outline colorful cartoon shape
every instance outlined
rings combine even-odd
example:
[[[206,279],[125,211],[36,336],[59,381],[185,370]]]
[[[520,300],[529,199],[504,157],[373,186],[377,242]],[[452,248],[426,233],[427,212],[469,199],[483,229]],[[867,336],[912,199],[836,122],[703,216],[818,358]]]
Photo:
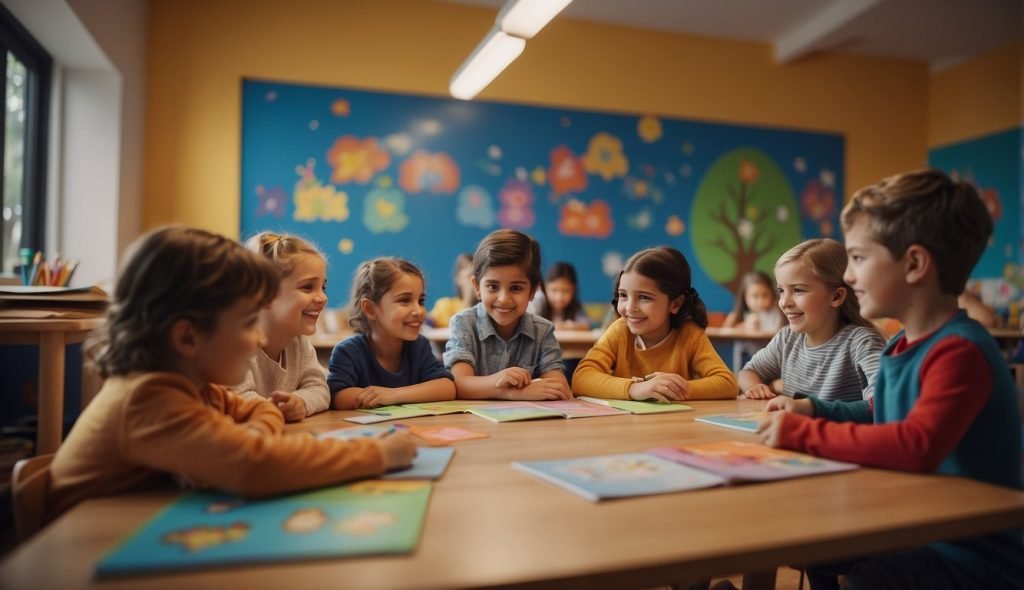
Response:
[[[598,199],[588,205],[576,199],[571,199],[562,206],[558,229],[563,235],[593,238],[605,238],[610,235],[614,227],[610,208],[605,201]]]
[[[168,545],[178,545],[188,552],[197,552],[227,544],[242,541],[247,537],[250,531],[249,525],[244,522],[236,522],[226,526],[211,526],[201,525],[167,533],[161,538],[161,542]]]
[[[805,184],[800,196],[801,208],[805,216],[814,221],[821,221],[832,216],[835,212],[836,203],[836,199],[832,189],[825,186],[817,179],[810,179]]]
[[[602,257],[602,271],[605,276],[614,277],[622,270],[624,262],[622,253],[615,251],[606,251]]]
[[[395,526],[398,522],[398,517],[394,514],[389,512],[373,511],[360,511],[338,522],[335,527],[336,531],[352,536],[365,537],[373,535],[382,529]]]
[[[354,240],[347,238],[342,238],[338,244],[338,249],[343,255],[348,255],[352,253],[354,249]]]
[[[659,119],[653,116],[643,116],[638,122],[637,127],[638,134],[644,143],[654,143],[662,137],[662,125]]]
[[[365,197],[363,207],[363,224],[371,232],[376,234],[385,233],[397,233],[401,231],[407,226],[409,219],[405,211],[405,194],[396,187],[382,188],[378,187],[370,191]]]
[[[386,148],[397,155],[404,156],[408,154],[412,149],[414,141],[408,133],[394,133],[387,136],[384,141],[384,144]]]
[[[294,209],[293,218],[297,221],[309,222],[322,221],[332,221],[341,222],[347,220],[349,216],[348,199],[347,193],[337,191],[332,185],[322,185],[315,175],[315,161],[310,159],[305,166],[296,166],[296,171],[300,176],[300,180],[296,183],[293,196]]]
[[[584,191],[588,184],[586,171],[583,162],[572,150],[565,146],[559,146],[550,151],[550,166],[548,172],[549,181],[553,192],[557,195],[562,195],[568,193],[578,193]]]
[[[617,137],[605,132],[601,132],[594,135],[589,142],[587,153],[583,156],[584,168],[589,173],[599,175],[606,182],[619,177],[625,176],[629,169],[629,161],[623,152],[622,142]]]
[[[319,508],[304,508],[296,510],[284,523],[282,527],[285,532],[296,534],[306,534],[314,532],[323,527],[328,522],[328,516],[326,512]]]
[[[685,222],[677,215],[670,215],[665,225],[665,230],[668,235],[676,238],[684,233],[686,228]]]
[[[459,223],[465,226],[487,229],[493,226],[495,222],[493,199],[489,192],[481,186],[475,185],[470,185],[463,188],[457,195],[456,218]]]
[[[448,154],[443,152],[431,153],[424,150],[417,150],[400,165],[399,186],[409,194],[415,194],[426,192],[433,194],[452,194],[460,187],[460,172],[457,164]]]
[[[535,215],[533,210],[534,196],[533,189],[529,183],[518,179],[509,179],[499,193],[500,209],[498,213],[498,222],[502,227],[516,229],[526,229],[532,227],[535,221]]]
[[[645,230],[649,228],[653,219],[652,209],[645,207],[636,213],[627,215],[627,225],[631,228],[637,230]]]
[[[355,182],[359,184],[368,184],[375,174],[386,169],[389,165],[391,157],[388,151],[380,147],[376,137],[369,137],[361,139],[352,135],[346,135],[336,140],[327,154],[327,161],[333,167],[332,182],[340,184]]]
[[[331,107],[332,114],[339,117],[348,117],[351,113],[351,106],[348,100],[341,98],[332,102]]]
[[[258,198],[258,202],[255,214],[257,217],[272,216],[280,219],[284,216],[286,204],[288,200],[288,194],[280,187],[276,186],[267,190],[262,185],[258,185],[255,190]]]

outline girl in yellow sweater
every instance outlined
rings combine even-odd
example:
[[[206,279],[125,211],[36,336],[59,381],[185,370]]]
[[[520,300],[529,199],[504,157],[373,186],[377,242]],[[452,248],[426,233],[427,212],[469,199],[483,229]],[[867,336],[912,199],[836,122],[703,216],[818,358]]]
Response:
[[[575,394],[606,398],[666,401],[694,399],[728,399],[737,397],[738,387],[735,378],[716,352],[703,330],[707,325],[707,310],[691,283],[691,269],[683,253],[668,246],[642,250],[630,258],[616,280],[614,293],[616,309],[621,317],[613,323],[580,363],[573,376],[572,385]]]

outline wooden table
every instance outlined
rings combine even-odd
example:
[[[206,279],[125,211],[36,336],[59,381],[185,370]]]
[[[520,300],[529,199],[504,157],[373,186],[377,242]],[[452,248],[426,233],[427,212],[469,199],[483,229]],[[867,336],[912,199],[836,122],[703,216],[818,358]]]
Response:
[[[491,438],[457,443],[455,456],[445,476],[436,483],[418,549],[411,555],[327,560],[246,567],[98,582],[92,579],[94,564],[122,538],[172,499],[176,492],[160,491],[89,501],[81,504],[10,555],[0,566],[0,587],[11,590],[22,588],[272,588],[462,588],[471,587],[540,588],[584,587],[593,588],[650,587],[745,571],[750,588],[772,588],[776,566],[850,557],[1024,525],[1024,493],[957,478],[863,469],[850,473],[630,499],[595,504],[512,468],[509,462],[637,451],[654,446],[730,439],[753,440],[753,435],[693,422],[695,415],[761,408],[765,402],[734,400],[693,402],[696,412],[650,416],[623,416],[497,424],[469,415],[416,418],[409,422],[432,425],[458,425],[491,434]],[[292,429],[323,430],[350,425],[340,420],[352,412],[331,412],[310,418]]]
[[[54,453],[59,447],[62,439],[65,371],[65,345],[84,341],[88,333],[102,324],[102,317],[75,319],[18,319],[4,318],[0,311],[0,344],[35,345],[39,347],[38,391],[38,422],[36,454]]]

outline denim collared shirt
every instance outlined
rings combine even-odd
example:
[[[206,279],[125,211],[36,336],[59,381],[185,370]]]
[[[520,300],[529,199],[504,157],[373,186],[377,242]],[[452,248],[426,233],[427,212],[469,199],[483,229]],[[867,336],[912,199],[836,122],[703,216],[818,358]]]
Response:
[[[505,341],[498,335],[482,304],[478,304],[453,316],[450,322],[450,334],[444,355],[444,366],[449,369],[457,362],[465,362],[473,366],[475,375],[491,375],[510,367],[517,366],[527,369],[535,379],[546,372],[563,369],[560,347],[554,335],[554,326],[550,321],[527,312],[521,317],[511,338]]]

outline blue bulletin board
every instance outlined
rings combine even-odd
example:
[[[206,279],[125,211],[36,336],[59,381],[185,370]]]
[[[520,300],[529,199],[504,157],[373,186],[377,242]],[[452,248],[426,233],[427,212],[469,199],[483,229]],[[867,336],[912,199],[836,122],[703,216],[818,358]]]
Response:
[[[670,245],[684,252],[694,269],[694,284],[711,309],[727,310],[741,275],[754,268],[771,272],[778,255],[805,238],[838,235],[838,215],[842,202],[844,142],[840,135],[719,124],[678,119],[450,99],[263,81],[245,80],[243,86],[241,237],[266,229],[295,233],[315,241],[328,255],[330,306],[345,305],[352,274],[361,261],[380,255],[400,255],[421,267],[427,278],[428,303],[452,292],[451,273],[456,254],[473,250],[482,236],[499,227],[519,228],[540,241],[545,268],[556,260],[567,260],[577,267],[582,301],[608,301],[613,277],[632,253],[648,246]]]

